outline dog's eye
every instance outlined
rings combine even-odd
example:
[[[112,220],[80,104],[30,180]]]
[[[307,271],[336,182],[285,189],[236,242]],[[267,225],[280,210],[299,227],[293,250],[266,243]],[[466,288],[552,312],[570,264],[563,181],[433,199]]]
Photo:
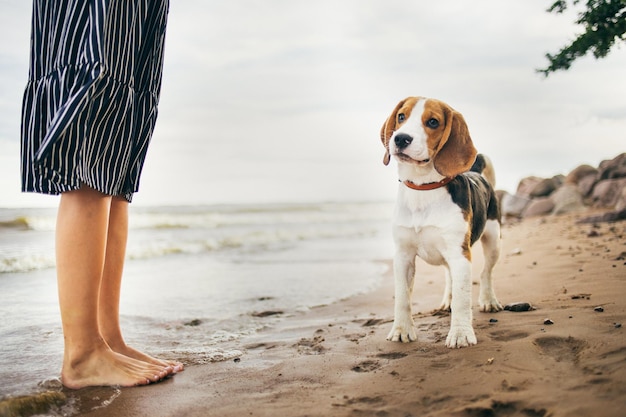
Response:
[[[433,118],[427,119],[426,126],[432,129],[435,129],[439,127],[439,121]]]
[[[404,113],[400,113],[397,115],[397,119],[398,123],[402,123],[404,122],[406,117]]]

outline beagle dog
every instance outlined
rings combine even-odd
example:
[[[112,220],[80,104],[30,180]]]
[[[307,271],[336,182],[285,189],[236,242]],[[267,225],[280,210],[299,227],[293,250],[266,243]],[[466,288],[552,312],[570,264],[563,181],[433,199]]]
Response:
[[[476,152],[463,116],[442,101],[421,97],[410,97],[399,102],[382,127],[381,139],[386,150],[383,163],[387,166],[392,156],[397,161],[400,182],[393,221],[393,234],[396,248],[394,260],[395,292],[394,323],[387,340],[408,342],[417,340],[411,308],[411,297],[414,280],[416,256],[433,265],[444,265],[446,269],[446,286],[440,309],[451,311],[451,322],[445,345],[451,348],[473,345],[478,343],[472,325],[471,247],[480,238],[486,261],[481,275],[479,301],[480,311],[495,312],[502,310],[492,287],[492,270],[498,259],[500,251],[500,217],[498,204],[494,190],[495,180],[493,168],[488,158]]]

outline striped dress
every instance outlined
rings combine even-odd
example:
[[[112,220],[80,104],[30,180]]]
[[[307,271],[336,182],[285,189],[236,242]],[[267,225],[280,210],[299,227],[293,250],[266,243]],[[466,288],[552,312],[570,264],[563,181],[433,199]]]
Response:
[[[23,99],[21,135],[21,161],[22,191],[55,194],[77,189],[85,184],[105,194],[123,196],[130,202],[139,185],[139,179],[156,120],[161,83],[164,39],[169,5],[167,0],[34,0],[33,8],[29,76]]]

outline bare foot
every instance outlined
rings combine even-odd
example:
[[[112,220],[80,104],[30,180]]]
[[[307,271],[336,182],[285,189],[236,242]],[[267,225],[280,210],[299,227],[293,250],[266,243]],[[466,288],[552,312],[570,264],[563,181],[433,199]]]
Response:
[[[181,362],[163,360],[155,358],[149,355],[135,349],[129,346],[124,343],[116,345],[111,345],[111,348],[116,352],[131,358],[155,365],[164,367],[171,368],[171,372],[168,374],[175,374],[184,370],[184,366]]]
[[[137,360],[113,351],[108,346],[104,346],[82,356],[71,360],[64,359],[63,368],[61,374],[61,380],[64,386],[71,389],[78,389],[90,386],[121,386],[125,387],[143,385],[160,381],[172,372],[170,366],[163,366]]]

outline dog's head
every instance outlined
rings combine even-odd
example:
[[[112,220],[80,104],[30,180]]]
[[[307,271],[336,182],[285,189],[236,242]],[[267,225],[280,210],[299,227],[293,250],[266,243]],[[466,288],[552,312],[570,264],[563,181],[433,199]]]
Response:
[[[477,152],[470,137],[468,129],[463,116],[442,101],[420,97],[409,97],[398,104],[383,125],[381,131],[381,140],[386,150],[383,162],[387,166],[392,155],[401,163],[408,163],[420,166],[425,166],[432,163],[436,171],[447,177],[452,177],[470,169],[475,159]]]

